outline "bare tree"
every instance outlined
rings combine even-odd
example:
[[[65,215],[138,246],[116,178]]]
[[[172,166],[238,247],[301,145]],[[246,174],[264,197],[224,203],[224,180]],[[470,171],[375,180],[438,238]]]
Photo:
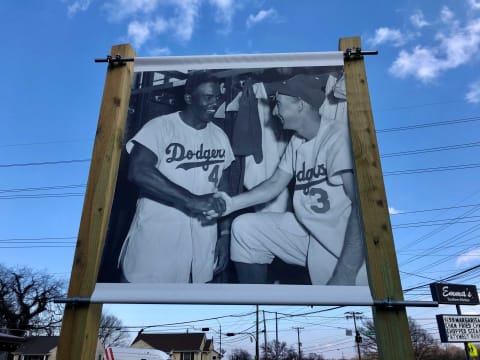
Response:
[[[243,349],[233,349],[231,352],[230,356],[229,354],[229,360],[252,360],[252,355],[247,351]]]
[[[11,335],[23,336],[27,334],[38,335],[49,335],[58,334],[63,312],[63,306],[59,304],[55,304],[53,300],[58,297],[62,296],[64,287],[64,282],[55,278],[47,273],[35,271],[29,268],[25,267],[10,269],[0,264],[0,326],[5,327]]]
[[[265,351],[265,345],[263,344],[261,345],[262,353],[262,358],[266,360],[273,360],[277,359],[284,360],[294,360],[298,359],[298,355],[296,351],[293,346],[288,346],[286,342],[281,342],[279,341],[276,345],[276,340],[271,340],[273,341],[267,342],[266,354]],[[278,351],[278,354],[275,352]]]
[[[438,347],[437,342],[431,334],[420,326],[417,322],[410,318],[408,320],[411,339],[415,357],[416,360],[425,360],[436,359],[432,354],[436,353],[437,354],[443,350]],[[365,359],[372,360],[376,360],[379,358],[375,335],[375,328],[373,322],[369,320],[363,323],[364,326],[360,328],[360,333],[362,333],[362,339],[361,348]]]
[[[105,347],[115,346],[128,345],[129,336],[123,327],[121,320],[115,316],[110,314],[102,314],[100,322],[99,333],[99,339]]]

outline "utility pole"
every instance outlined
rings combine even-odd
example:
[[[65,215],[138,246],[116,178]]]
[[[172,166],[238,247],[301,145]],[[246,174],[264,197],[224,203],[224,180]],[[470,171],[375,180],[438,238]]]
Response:
[[[468,346],[468,342],[465,342],[464,345],[464,347],[466,355],[466,359],[469,360],[470,360],[470,355]],[[460,315],[462,314],[461,311],[460,305],[456,304],[455,307],[456,305],[457,314]]]
[[[265,312],[266,311],[262,310],[263,315],[264,333],[264,356],[265,360],[267,359],[267,332],[266,327]]]
[[[256,308],[256,330],[255,343],[255,360],[259,360],[259,306],[257,303]]]
[[[300,336],[300,329],[304,329],[301,327],[295,327],[293,328],[297,330],[298,346],[298,359],[301,360],[302,360],[301,347],[302,343],[301,345]]]
[[[360,319],[362,314],[362,312],[346,312],[345,314],[347,319],[353,318],[354,322],[355,334],[355,340],[357,348],[358,355],[358,359],[361,360],[361,358],[360,343],[362,342],[362,338],[358,330],[357,329],[356,320],[357,318]]]
[[[219,346],[220,354],[220,358],[221,360],[223,356],[222,349],[222,332],[221,325],[219,322]]]
[[[275,312],[276,329],[276,333],[275,350],[275,360],[278,360],[279,357],[278,353],[279,349],[278,338],[278,319],[277,312]]]
[[[219,342],[220,360],[223,356],[222,351],[222,334],[221,323],[217,320],[219,324],[219,332],[218,330],[219,336]],[[208,327],[204,327],[200,329],[203,331],[210,331],[210,328]],[[214,329],[211,330],[213,330],[216,332],[218,332]],[[233,334],[234,333],[231,333],[232,335],[229,336],[233,336]],[[188,330],[187,328],[187,332],[188,334]],[[213,336],[212,339],[213,341]],[[143,332],[143,329],[142,330]]]

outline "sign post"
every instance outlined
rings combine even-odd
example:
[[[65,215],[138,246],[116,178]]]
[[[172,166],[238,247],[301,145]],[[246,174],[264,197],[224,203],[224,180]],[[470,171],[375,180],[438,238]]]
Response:
[[[348,107],[349,121],[357,180],[360,206],[364,229],[369,281],[374,300],[386,300],[403,301],[403,295],[395,251],[386,195],[377,143],[364,62],[362,58],[349,60],[345,62],[345,72],[346,88],[348,96]],[[415,359],[408,326],[408,322],[405,307],[394,307],[374,306],[373,311],[376,334],[376,338],[381,359]],[[339,49],[343,50],[361,48],[360,37],[340,38]]]
[[[93,291],[96,281],[108,223],[121,151],[124,129],[130,94],[130,87],[133,74],[133,63],[112,65],[108,67],[100,113],[80,226],[68,293],[68,297],[72,299],[81,297],[89,298]],[[98,332],[103,304],[81,303],[66,303],[58,347],[57,359],[90,360],[94,358],[98,339]],[[134,50],[128,45],[112,46],[111,56],[131,57],[135,56]]]

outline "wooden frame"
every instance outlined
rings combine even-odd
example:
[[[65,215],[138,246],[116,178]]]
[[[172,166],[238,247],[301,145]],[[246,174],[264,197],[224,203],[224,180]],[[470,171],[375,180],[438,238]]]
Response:
[[[133,63],[128,63],[121,65],[109,66],[107,73],[94,146],[84,205],[72,270],[68,294],[69,298],[84,297],[90,297],[96,281],[108,223],[117,173],[128,105],[130,94],[130,86],[133,74]],[[65,309],[57,355],[57,359],[93,359],[97,342],[99,325],[102,309],[102,304],[68,303]],[[120,45],[112,47],[110,56],[114,57],[118,54],[125,58],[134,57],[135,53],[130,45]]]
[[[90,297],[96,281],[108,223],[117,173],[130,91],[130,85],[133,75],[133,65],[129,62],[125,65],[114,65],[108,69],[87,189],[68,295],[70,299]],[[367,253],[369,278],[372,293],[374,300],[403,300],[382,174],[363,59],[345,61],[345,69],[351,134],[356,168]],[[78,302],[73,302],[66,305],[59,344],[58,359],[92,359],[95,350],[102,305]],[[413,352],[409,338],[405,308],[374,307],[374,314],[378,345],[382,359],[413,359]],[[136,56],[133,50],[129,45],[112,46],[111,56],[119,54],[124,58]],[[340,39],[340,50],[361,47],[360,37]]]
[[[353,59],[345,61],[345,73],[348,98],[348,109],[353,149],[360,199],[360,206],[363,219],[370,287],[374,300],[389,300],[402,301],[403,297],[390,220],[373,118],[364,63],[363,59]],[[377,344],[381,359],[414,359],[413,350],[409,334],[406,312],[404,307],[390,308],[377,306],[373,308]],[[343,51],[362,47],[360,37],[340,38],[339,49]]]

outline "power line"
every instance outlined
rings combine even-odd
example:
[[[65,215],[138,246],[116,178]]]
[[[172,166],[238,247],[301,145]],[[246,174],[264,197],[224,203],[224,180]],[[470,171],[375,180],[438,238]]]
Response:
[[[441,166],[429,168],[410,169],[404,170],[400,170],[384,172],[383,173],[384,176],[402,175],[413,174],[424,173],[437,172],[448,171],[468,169],[480,167],[480,163],[472,163],[470,164],[465,164],[446,166]]]
[[[69,140],[57,140],[41,142],[20,143],[8,144],[4,144],[0,145],[0,147],[13,147],[22,146],[41,145],[60,144],[73,143],[82,142],[93,141],[93,138],[87,138],[89,139]]]
[[[406,211],[398,211],[394,213],[391,213],[390,216],[401,215],[419,213],[436,211],[449,210],[463,208],[471,207],[475,207],[480,205],[479,203],[475,203],[477,204],[463,205],[446,207],[416,210]]]
[[[477,222],[479,217],[480,219],[480,215],[474,215],[470,216],[463,216],[454,218],[442,219],[432,220],[413,222],[407,223],[397,224],[391,227],[398,228],[412,227],[419,226],[426,226],[437,225],[450,224],[461,223],[474,222],[472,221],[461,221],[459,220],[471,219],[478,219],[476,220]]]
[[[53,165],[62,164],[81,163],[86,162],[90,162],[91,158],[87,159],[76,159],[68,160],[56,161],[36,162],[22,163],[4,164],[0,164],[0,168],[20,167],[33,166]]]
[[[391,153],[381,154],[381,158],[393,157],[398,156],[403,156],[421,154],[433,152],[437,152],[461,149],[480,146],[480,142],[475,142],[471,143],[467,143],[454,145],[450,145],[441,147],[426,148],[406,151],[397,152]]]
[[[0,239],[0,242],[15,241],[27,241],[46,240],[63,240],[76,239],[76,237],[72,236],[68,236],[70,237],[47,237],[27,238],[8,238]]]
[[[444,278],[436,281],[437,282],[447,282],[450,280],[456,279],[460,275],[479,270],[480,268],[480,264],[479,264],[466,269],[454,274]],[[422,288],[426,286],[429,286],[430,283],[425,283],[420,285],[405,289],[402,291],[406,292],[413,291],[411,290]]]
[[[443,126],[470,122],[479,121],[480,117],[476,117],[464,118],[437,122],[433,122],[420,124],[390,128],[382,129],[377,129],[375,133],[381,133],[401,131],[417,129],[432,127]]]
[[[73,184],[69,185],[60,185],[52,186],[36,187],[22,188],[4,189],[0,189],[0,193],[19,192],[28,192],[33,191],[52,190],[65,189],[78,188],[85,188],[87,184]]]
[[[86,194],[83,192],[81,193],[70,193],[48,194],[40,194],[12,195],[8,195],[0,196],[0,200],[24,199],[34,199],[55,198],[59,198],[77,196],[83,196]]]

